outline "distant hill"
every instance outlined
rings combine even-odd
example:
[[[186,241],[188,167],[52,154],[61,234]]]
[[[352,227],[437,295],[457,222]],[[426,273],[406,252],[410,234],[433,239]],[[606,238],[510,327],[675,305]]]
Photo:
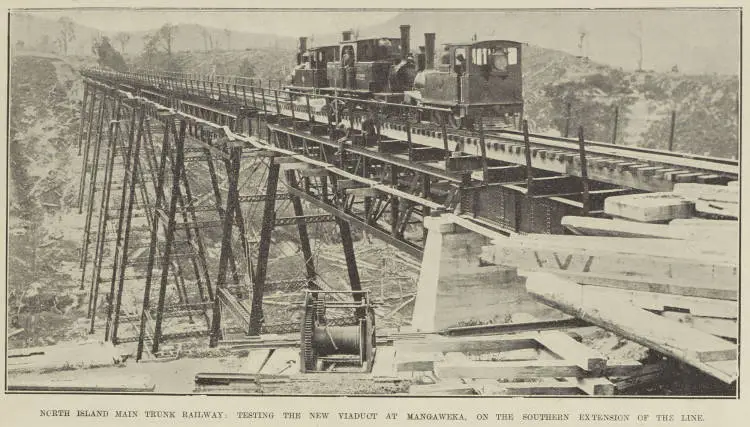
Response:
[[[177,24],[173,44],[173,51],[232,50],[240,50],[264,48],[295,49],[296,39],[292,37],[234,31],[228,33],[222,29],[205,27],[197,24]],[[10,22],[11,46],[21,41],[26,48],[34,48],[41,51],[59,53],[60,49],[55,43],[61,32],[61,24],[57,21],[26,13],[12,13]],[[113,46],[127,56],[136,55],[142,51],[145,37],[156,32],[158,28],[149,31],[129,32],[130,38],[124,47],[116,40],[117,32],[102,31],[74,23],[75,39],[69,43],[68,55],[92,55],[91,46],[98,37],[105,36],[109,37]]]

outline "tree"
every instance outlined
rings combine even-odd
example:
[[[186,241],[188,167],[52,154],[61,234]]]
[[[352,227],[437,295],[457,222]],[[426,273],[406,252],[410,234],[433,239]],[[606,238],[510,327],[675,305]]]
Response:
[[[153,66],[159,54],[158,44],[159,40],[158,36],[155,34],[148,34],[143,37],[144,44],[144,48],[141,56],[144,61],[148,67]]]
[[[174,38],[176,34],[178,28],[170,23],[165,23],[158,31],[158,36],[164,43],[167,56],[171,61],[172,53],[172,49]]]
[[[123,55],[126,51],[126,47],[131,37],[129,33],[124,32],[120,32],[115,36],[115,40],[119,43],[121,49],[120,50]]]
[[[155,68],[164,69],[168,71],[180,71],[184,68],[186,61],[185,57],[180,58],[174,55],[173,51],[174,39],[177,29],[174,25],[167,23],[154,33],[144,36],[144,48],[139,59],[151,68]]]
[[[98,58],[98,62],[100,66],[110,68],[119,71],[127,71],[127,66],[121,54],[112,47],[109,37],[103,36],[99,40],[95,41],[92,49]]]
[[[65,17],[61,17],[58,21],[61,27],[60,30],[60,34],[57,40],[59,44],[62,48],[62,54],[67,55],[69,43],[75,40],[75,25],[69,18]]]
[[[588,55],[586,55],[585,44],[585,40],[588,34],[587,30],[585,28],[581,27],[578,32],[579,38],[578,45],[579,53],[580,57],[584,58]]]
[[[637,70],[642,72],[643,68],[643,32],[642,23],[640,19],[637,22],[636,31],[630,33],[631,37],[635,39],[638,46],[638,51]]]
[[[204,41],[204,45],[205,51],[213,50],[214,46],[213,39],[211,32],[207,29],[205,28],[201,28],[201,33],[203,37]]]
[[[227,41],[227,50],[231,50],[231,30],[227,29],[224,30],[224,31]]]

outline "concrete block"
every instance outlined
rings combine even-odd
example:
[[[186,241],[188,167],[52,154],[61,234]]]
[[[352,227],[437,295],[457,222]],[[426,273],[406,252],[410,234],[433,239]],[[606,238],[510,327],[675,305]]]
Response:
[[[652,222],[667,221],[678,218],[689,218],[693,216],[695,209],[695,203],[681,195],[670,192],[655,193],[615,196],[605,198],[604,209],[605,213],[609,215],[633,220],[643,222]]]

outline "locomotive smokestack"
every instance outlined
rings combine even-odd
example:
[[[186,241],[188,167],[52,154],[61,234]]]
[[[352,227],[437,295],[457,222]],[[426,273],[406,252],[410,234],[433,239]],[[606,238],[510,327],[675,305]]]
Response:
[[[342,41],[347,42],[345,41],[350,41],[352,37],[352,30],[342,31]]]
[[[304,53],[307,49],[307,37],[299,37],[299,53]]]
[[[425,69],[434,69],[435,47],[435,33],[424,33],[425,41]]]
[[[410,25],[400,25],[401,37],[401,56],[403,60],[406,60],[408,54],[410,49]]]

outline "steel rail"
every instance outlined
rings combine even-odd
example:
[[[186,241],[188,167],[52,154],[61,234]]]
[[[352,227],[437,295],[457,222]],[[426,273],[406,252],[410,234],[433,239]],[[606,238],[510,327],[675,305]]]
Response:
[[[737,160],[710,157],[637,147],[616,145],[593,141],[586,141],[587,150],[593,155],[597,155],[642,161],[713,173],[719,173],[737,178],[739,172]],[[246,100],[249,95],[257,106],[259,96],[271,98],[272,94],[285,94],[291,96],[287,99],[279,99],[279,103],[288,104],[283,108],[275,108],[270,105],[263,107],[264,112],[273,112],[277,109],[298,110],[302,105],[295,104],[291,97],[292,95],[328,99],[336,99],[349,102],[355,102],[361,105],[379,107],[387,106],[407,110],[447,112],[451,110],[429,107],[408,105],[308,93],[289,90],[267,88],[243,85],[232,85],[238,88],[242,87],[256,89],[261,92],[248,95],[246,90],[241,96],[235,88],[233,97],[229,90],[223,91],[219,88],[210,88],[210,96],[227,94],[229,99]],[[538,134],[529,134],[533,145],[574,152],[578,151],[577,142],[570,139]],[[125,78],[149,84],[148,80],[136,73],[123,74],[98,70],[86,70],[86,72],[112,78],[116,80]],[[520,141],[520,132],[503,130],[490,132],[486,135],[510,141]],[[455,139],[479,139],[474,133],[453,131],[449,134]],[[155,74],[150,77],[165,80],[174,78]],[[486,143],[489,146],[499,141],[489,138]],[[341,122],[346,123],[354,127],[348,119]],[[314,116],[323,116],[318,111]],[[280,111],[275,111],[284,115],[290,115]],[[191,89],[185,86],[189,94]],[[418,129],[421,124],[414,124]]]

